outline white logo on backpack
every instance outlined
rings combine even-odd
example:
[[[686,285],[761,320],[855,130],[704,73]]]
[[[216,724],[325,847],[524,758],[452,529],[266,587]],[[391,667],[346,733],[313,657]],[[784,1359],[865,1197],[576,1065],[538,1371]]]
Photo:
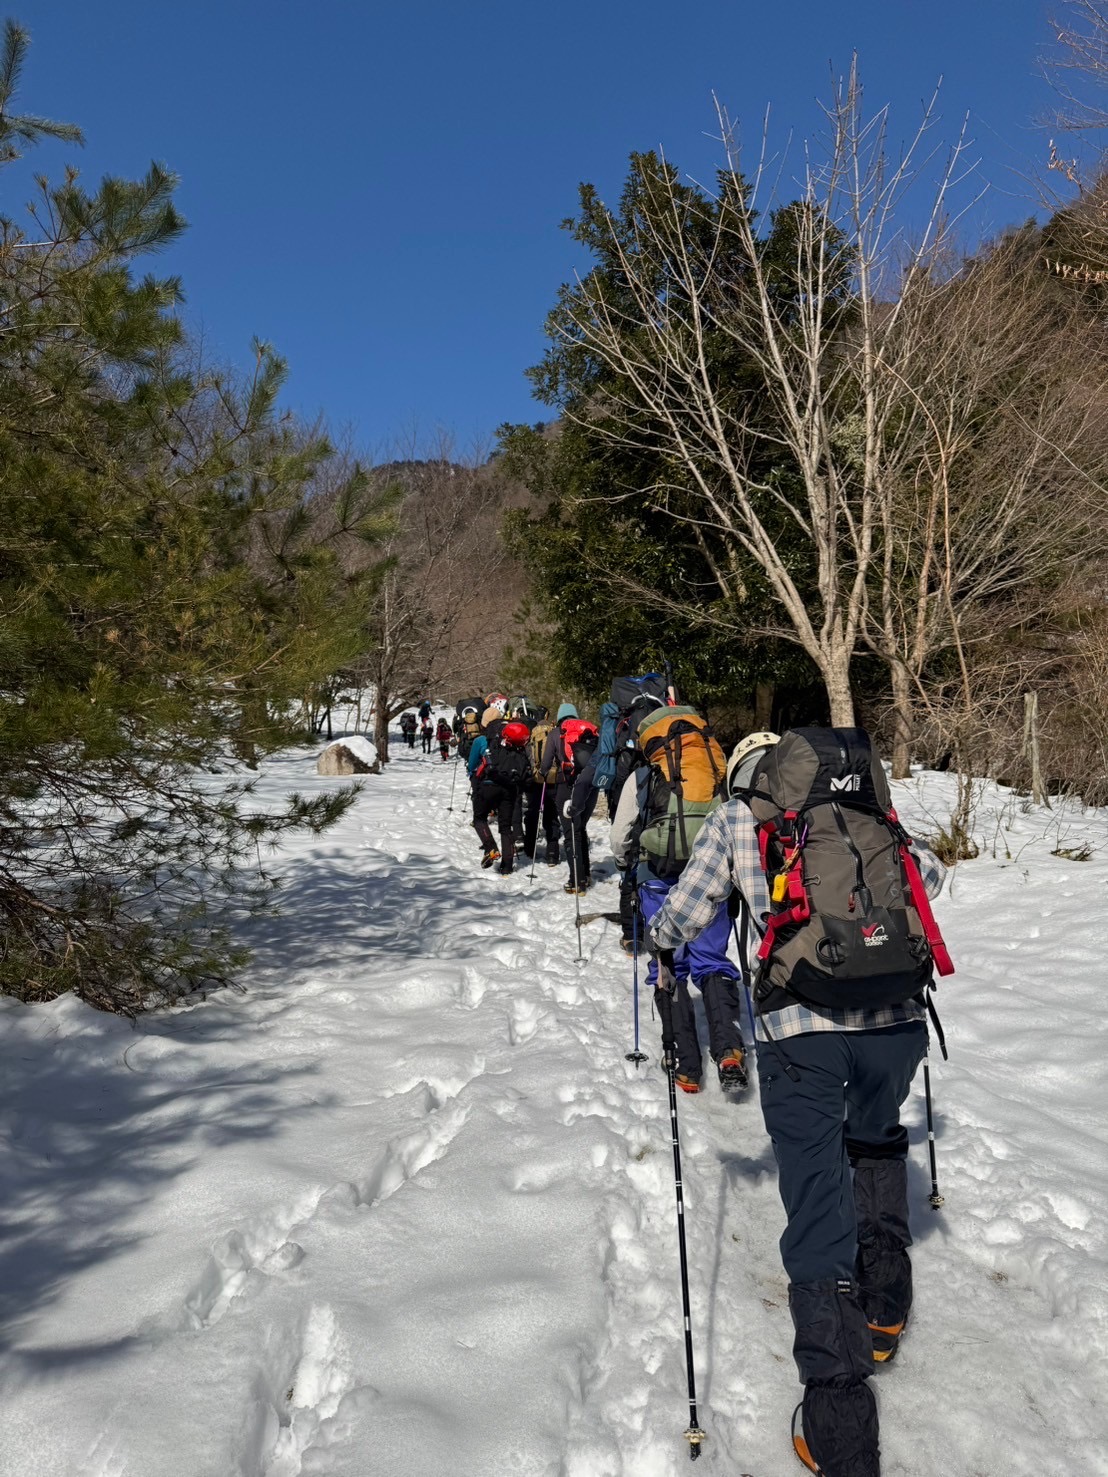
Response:
[[[830,789],[834,792],[858,791],[860,787],[860,778],[856,775],[850,775],[840,778],[830,777]]]

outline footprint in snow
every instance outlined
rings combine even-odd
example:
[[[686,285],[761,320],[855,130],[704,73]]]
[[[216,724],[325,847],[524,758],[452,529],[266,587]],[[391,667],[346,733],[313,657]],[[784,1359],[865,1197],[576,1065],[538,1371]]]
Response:
[[[231,1231],[214,1246],[204,1271],[185,1300],[181,1329],[197,1331],[212,1327],[221,1319],[235,1301],[251,1290],[260,1290],[266,1279],[290,1271],[303,1260],[304,1252],[299,1243],[286,1239],[287,1230],[307,1217],[295,1214],[275,1220],[268,1220],[253,1229]]]
[[[278,1388],[272,1392],[266,1430],[268,1453],[261,1462],[261,1477],[300,1477],[309,1454],[313,1455],[311,1471],[325,1470],[317,1459],[335,1446],[348,1444],[366,1423],[367,1410],[379,1397],[379,1392],[367,1386],[352,1388],[349,1357],[330,1306],[318,1306],[309,1310],[292,1369],[278,1380]]]

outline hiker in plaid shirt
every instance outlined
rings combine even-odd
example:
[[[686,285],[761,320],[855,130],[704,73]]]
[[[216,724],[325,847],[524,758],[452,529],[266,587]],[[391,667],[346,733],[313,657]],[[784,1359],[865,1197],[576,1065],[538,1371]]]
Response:
[[[908,1140],[898,1114],[927,1045],[926,1008],[919,996],[904,1003],[871,1008],[834,1008],[792,1001],[770,1011],[760,1007],[755,1025],[761,1106],[777,1162],[787,1225],[780,1242],[795,1329],[794,1353],[804,1390],[802,1434],[793,1436],[800,1459],[826,1477],[878,1477],[877,1412],[866,1379],[877,1363],[893,1358],[911,1303],[906,1167]],[[759,855],[758,824],[745,798],[731,798],[711,815],[696,840],[689,861],[652,925],[651,937],[664,969],[671,951],[695,938],[736,890],[756,931],[761,935],[772,906]],[[759,733],[737,746],[728,768],[727,793],[749,789],[757,765],[778,737]],[[930,851],[912,843],[928,898],[938,896],[946,870]]]

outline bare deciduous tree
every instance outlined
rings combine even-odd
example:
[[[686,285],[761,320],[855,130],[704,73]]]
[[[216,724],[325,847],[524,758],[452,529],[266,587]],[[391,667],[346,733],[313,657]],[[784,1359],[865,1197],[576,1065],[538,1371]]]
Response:
[[[948,276],[933,275],[902,320],[898,362],[887,366],[901,387],[894,447],[882,479],[880,572],[865,610],[864,637],[889,666],[894,710],[894,774],[908,774],[913,710],[924,690],[927,668],[944,652],[954,653],[964,707],[972,708],[974,647],[997,637],[1018,598],[1025,621],[1034,600],[1047,601],[1068,567],[1084,556],[1106,466],[1105,401],[1100,389],[1100,332],[1045,272],[1036,232],[1016,233]]]
[[[813,660],[826,686],[833,723],[849,726],[855,720],[849,668],[862,638],[881,538],[904,390],[898,366],[907,351],[902,325],[918,297],[931,294],[933,265],[940,256],[949,194],[965,161],[965,140],[956,143],[934,187],[916,245],[905,243],[898,214],[927,157],[930,112],[899,161],[888,155],[885,112],[866,119],[856,70],[850,70],[827,111],[829,135],[822,153],[808,152],[797,201],[780,202],[764,155],[749,185],[743,177],[730,123],[719,114],[727,161],[711,210],[689,231],[694,202],[669,169],[650,182],[656,209],[640,216],[639,238],[625,239],[611,218],[611,245],[619,266],[623,292],[617,300],[594,275],[565,296],[555,321],[573,345],[610,368],[613,385],[600,405],[569,410],[582,418],[592,414],[626,445],[658,454],[674,471],[646,494],[720,554],[713,564],[724,594],[740,579],[733,556],[740,552],[760,566],[788,621],[784,630]],[[758,391],[743,395],[719,380],[712,343],[724,342],[750,366]],[[777,535],[783,518],[808,550],[814,597]],[[781,236],[791,241],[791,260],[781,262]],[[768,211],[775,232],[762,229]]]

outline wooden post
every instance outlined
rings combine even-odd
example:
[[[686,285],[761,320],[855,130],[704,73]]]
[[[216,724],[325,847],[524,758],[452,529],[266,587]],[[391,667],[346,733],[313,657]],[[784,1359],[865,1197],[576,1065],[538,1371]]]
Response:
[[[1050,809],[1049,799],[1045,795],[1041,771],[1039,741],[1038,710],[1038,692],[1026,692],[1025,696],[1024,755],[1030,759],[1031,773],[1031,787],[1032,799],[1035,804],[1041,804]]]

